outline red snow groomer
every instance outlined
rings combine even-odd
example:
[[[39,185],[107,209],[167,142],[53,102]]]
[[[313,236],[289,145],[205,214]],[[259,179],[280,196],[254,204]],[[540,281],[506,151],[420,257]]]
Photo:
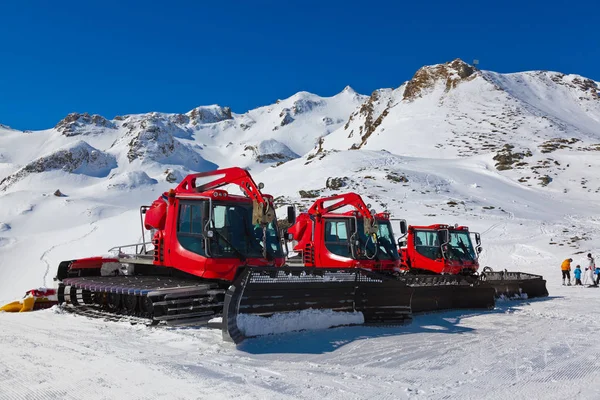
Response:
[[[257,185],[247,171],[240,168],[228,168],[189,175],[175,188],[164,193],[149,206],[142,206],[139,211],[142,222],[142,243],[114,247],[114,257],[98,257],[60,262],[56,279],[58,283],[58,301],[95,313],[132,316],[146,319],[151,324],[165,323],[171,325],[204,324],[217,317],[222,317],[224,337],[239,343],[245,335],[237,326],[238,314],[266,316],[276,313],[302,310],[312,308],[339,311],[363,311],[365,323],[404,323],[410,316],[409,300],[412,290],[401,282],[363,269],[342,269],[286,268],[283,241],[277,222],[272,196],[261,193],[262,184]],[[227,185],[237,186],[244,195],[232,194],[222,188]],[[295,210],[291,206],[288,210],[288,223],[295,223]]]
[[[472,275],[479,270],[478,255],[481,251],[480,233],[470,233],[467,226],[436,224],[427,226],[409,226],[406,238],[406,246],[401,246],[402,270],[412,270],[418,273],[451,274],[457,274]],[[471,238],[472,234],[475,238],[475,247]]]
[[[411,311],[415,313],[448,309],[469,308],[491,308],[495,305],[494,289],[475,277],[457,275],[407,274],[402,270],[400,257],[392,226],[393,221],[397,221],[402,234],[406,233],[406,222],[400,219],[392,220],[389,213],[377,213],[365,204],[361,196],[355,193],[349,193],[318,199],[305,213],[299,214],[295,224],[287,231],[296,242],[293,249],[298,255],[287,260],[290,264],[315,269],[332,267],[347,268],[363,268],[393,277],[414,290],[411,300]]]
[[[301,213],[298,217],[295,224],[289,228],[288,232],[297,243],[293,249],[301,255],[301,264],[306,267],[331,267],[354,268],[358,267],[383,272],[389,272],[400,271],[400,260],[394,239],[389,213],[374,213],[362,199],[360,195],[353,193],[348,193],[319,199],[315,201],[306,213]],[[339,212],[343,208],[351,208],[349,211]],[[295,262],[298,266],[298,260],[291,259],[287,262]]]
[[[411,274],[441,274],[475,276],[494,287],[497,297],[525,297],[529,298],[549,296],[543,276],[522,272],[500,271],[493,271],[490,267],[486,267],[479,273],[479,255],[482,251],[480,233],[470,232],[467,226],[439,224],[424,226],[409,226],[406,235],[406,240],[399,239],[401,259],[401,269]]]

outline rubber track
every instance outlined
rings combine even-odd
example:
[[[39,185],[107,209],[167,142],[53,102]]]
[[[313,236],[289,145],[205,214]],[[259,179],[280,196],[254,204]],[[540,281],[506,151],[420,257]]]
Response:
[[[145,320],[147,324],[157,324],[163,322],[169,325],[191,325],[206,324],[209,320],[222,315],[224,292],[216,283],[208,283],[195,280],[168,277],[148,276],[94,276],[90,277],[65,278],[59,285],[59,303],[71,304],[91,316],[107,318],[110,314],[121,320],[125,317],[135,318]],[[127,307],[126,299],[134,303],[133,309]]]
[[[143,318],[130,315],[117,314],[104,311],[100,308],[95,308],[92,306],[75,306],[77,307],[61,305],[61,310],[67,313],[81,316],[96,319],[100,319],[111,322],[128,322],[132,325],[140,325],[153,326],[152,321],[147,318]]]

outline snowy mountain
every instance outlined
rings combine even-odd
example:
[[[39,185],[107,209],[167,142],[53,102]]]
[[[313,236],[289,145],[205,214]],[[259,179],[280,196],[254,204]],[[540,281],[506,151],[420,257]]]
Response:
[[[91,386],[99,397],[147,397],[148,389],[158,397],[172,397],[175,386],[182,397],[197,397],[198,392],[225,398],[508,398],[516,396],[559,398],[596,398],[600,393],[588,384],[598,376],[596,359],[600,348],[588,340],[600,326],[588,313],[600,304],[594,291],[560,286],[559,263],[569,256],[584,266],[585,254],[600,251],[600,178],[596,172],[600,165],[600,83],[581,76],[542,71],[503,74],[479,70],[459,60],[418,69],[413,78],[395,88],[380,89],[365,97],[348,87],[331,98],[304,92],[239,115],[220,105],[201,106],[182,114],[148,113],[113,117],[72,113],[46,131],[19,131],[0,124],[0,300],[9,300],[36,286],[51,286],[59,261],[104,254],[112,247],[141,240],[139,209],[179,182],[188,173],[235,165],[248,168],[281,205],[291,203],[307,208],[316,197],[347,191],[358,191],[378,211],[386,210],[412,224],[459,223],[481,233],[483,243],[482,266],[544,274],[551,298],[521,305],[500,304],[488,313],[446,313],[419,317],[407,328],[344,328],[319,334],[301,333],[281,338],[258,340],[237,349],[221,342],[220,333],[208,329],[156,331],[84,319],[49,310],[30,315],[0,315],[0,342],[17,344],[1,348],[0,398],[62,396]],[[31,360],[57,359],[65,367],[45,381],[30,366]],[[115,367],[109,371],[103,363],[89,365],[89,357],[101,357]],[[21,337],[25,324],[30,337]]]
[[[313,197],[354,189],[381,207],[415,222],[450,217],[460,220],[474,219],[475,225],[493,218],[549,219],[553,208],[573,209],[573,204],[595,202],[600,191],[600,180],[594,172],[600,161],[596,155],[600,148],[600,84],[584,77],[544,71],[503,74],[478,70],[458,59],[448,63],[421,67],[410,80],[395,88],[377,90],[367,97],[347,87],[337,95],[327,98],[304,92],[239,115],[220,105],[201,106],[182,114],[152,113],[118,116],[111,120],[99,115],[71,113],[49,130],[22,132],[0,125],[0,198],[5,206],[0,212],[0,223],[12,228],[4,231],[0,253],[11,254],[27,234],[27,243],[37,240],[24,227],[30,219],[50,219],[57,215],[65,215],[60,225],[75,230],[83,223],[73,216],[87,209],[84,224],[102,225],[104,216],[134,211],[142,204],[148,204],[159,192],[173,186],[188,173],[235,165],[249,168],[279,200],[309,205]],[[65,209],[55,213],[46,196],[60,188]],[[122,231],[127,243],[138,237],[137,226]],[[81,254],[102,252],[116,243],[81,250]],[[0,274],[8,273],[10,262],[0,260]],[[32,271],[45,264],[39,258],[31,261]],[[118,192],[127,192],[126,200],[118,197]],[[579,249],[579,240],[571,244]],[[30,281],[28,273],[22,280]]]
[[[138,170],[150,171],[158,180],[165,180],[169,170],[172,176],[182,177],[191,172],[213,169],[219,166],[236,165],[259,170],[272,163],[281,163],[301,156],[314,147],[320,137],[325,136],[338,128],[347,120],[348,116],[365,98],[348,87],[334,97],[326,98],[305,92],[300,92],[285,100],[241,114],[234,114],[229,107],[215,105],[198,107],[184,114],[149,113],[136,115],[118,116],[112,120],[96,115],[72,113],[63,119],[52,129],[41,131],[16,131],[0,125],[0,177],[14,183],[26,174],[20,173],[16,176],[9,176],[33,162],[74,143],[80,142],[116,159],[117,163],[110,168],[116,173]],[[35,172],[43,172],[50,169],[37,168]],[[23,149],[17,154],[13,154],[15,149]]]
[[[597,82],[578,76],[542,71],[508,74],[478,71],[458,59],[450,63],[420,68],[412,79],[394,90],[386,89],[375,91],[368,100],[352,114],[344,126],[325,138],[312,154],[330,150],[360,149],[386,150],[396,154],[418,157],[453,158],[488,155],[498,170],[512,170],[517,172],[506,174],[520,180],[527,185],[545,185],[562,176],[568,166],[559,164],[554,156],[573,150],[577,152],[595,152],[600,150],[600,90]],[[596,187],[587,187],[588,191],[596,191]]]

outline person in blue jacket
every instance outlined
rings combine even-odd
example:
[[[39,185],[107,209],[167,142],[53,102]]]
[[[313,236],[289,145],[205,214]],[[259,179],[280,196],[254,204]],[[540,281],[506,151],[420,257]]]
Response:
[[[582,285],[581,279],[581,275],[582,271],[581,270],[580,265],[577,265],[574,271],[575,283],[575,285]]]

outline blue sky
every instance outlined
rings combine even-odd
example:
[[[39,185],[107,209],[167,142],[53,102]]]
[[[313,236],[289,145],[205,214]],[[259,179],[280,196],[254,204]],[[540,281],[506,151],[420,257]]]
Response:
[[[541,69],[581,74],[600,82],[600,2],[583,0],[578,2],[557,0],[464,2],[456,1],[303,1],[299,2],[253,1],[68,1],[43,1],[15,0],[0,3],[0,122],[18,129],[45,129],[53,126],[69,112],[97,113],[109,118],[119,115],[152,111],[185,112],[198,105],[217,104],[231,106],[234,112],[243,112],[304,90],[326,96],[334,95],[348,85],[365,95],[380,87],[396,87],[410,78],[421,65],[445,62],[458,57],[468,62],[479,58],[480,68],[501,72]]]

